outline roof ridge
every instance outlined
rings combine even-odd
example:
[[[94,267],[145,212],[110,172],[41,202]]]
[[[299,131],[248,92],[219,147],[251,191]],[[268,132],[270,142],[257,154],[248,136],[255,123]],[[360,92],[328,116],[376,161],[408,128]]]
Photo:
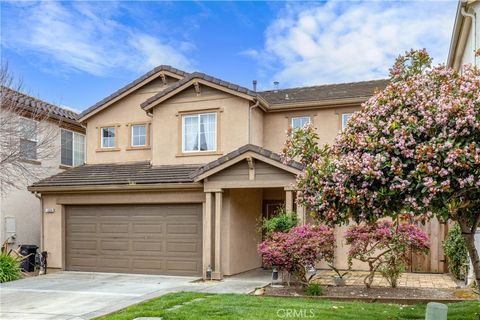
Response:
[[[292,87],[280,89],[274,89],[270,90],[258,91],[257,93],[261,95],[263,93],[269,93],[273,92],[273,93],[290,90],[291,90],[314,88],[331,86],[342,85],[347,85],[360,84],[372,82],[389,81],[389,79],[387,78],[383,78],[381,79],[377,79],[361,81],[347,82],[343,82],[327,84],[321,84],[317,85],[305,86]]]

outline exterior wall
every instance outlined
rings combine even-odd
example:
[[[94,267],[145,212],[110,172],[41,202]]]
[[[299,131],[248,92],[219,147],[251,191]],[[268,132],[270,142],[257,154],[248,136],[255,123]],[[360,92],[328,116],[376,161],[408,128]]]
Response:
[[[131,128],[128,123],[149,122],[153,120],[141,109],[140,104],[153,95],[168,87],[168,85],[163,84],[161,79],[157,79],[143,87],[89,118],[87,122],[86,138],[87,144],[87,155],[86,160],[87,164],[140,161],[151,161],[151,147],[148,146],[142,149],[130,149],[129,140],[131,133]],[[100,149],[100,127],[104,126],[116,126],[116,141],[117,147],[112,150],[104,149]],[[150,135],[150,146],[154,139],[154,135]]]
[[[261,189],[229,189],[228,196],[224,198],[224,202],[228,203],[224,208],[224,212],[227,218],[224,221],[224,232],[222,235],[225,240],[222,250],[222,255],[223,271],[225,275],[232,275],[256,268],[261,267],[261,259],[256,250],[257,244],[261,242],[261,233],[258,231],[257,224],[262,215],[262,201],[263,197]]]
[[[41,220],[41,202],[35,195],[27,191],[27,187],[35,181],[25,181],[20,189],[16,190],[12,190],[0,197],[0,241],[3,243],[13,233],[7,233],[5,222],[7,217],[13,217],[15,220],[15,231],[16,239],[10,244],[14,248],[23,244],[31,244],[40,246]],[[63,171],[60,167],[61,161],[61,145],[60,128],[54,122],[49,122],[44,125],[53,127],[53,131],[57,136],[51,149],[53,153],[48,159],[39,159],[36,162],[28,165],[34,167],[40,179],[45,178]],[[53,133],[49,128],[43,132]]]
[[[263,147],[264,145],[264,111],[258,108],[254,108],[251,112],[251,130],[250,143],[259,146]]]
[[[193,87],[187,89],[153,109],[153,121],[152,126],[153,146],[152,164],[157,165],[196,164],[207,163],[248,143],[248,123],[249,101],[205,86],[201,86],[201,94],[197,95]],[[188,154],[181,151],[181,112],[198,112],[217,112],[217,130],[218,148],[216,152]]]
[[[327,143],[332,144],[338,134],[341,130],[341,119],[342,113],[350,113],[360,110],[360,106],[355,107],[343,107],[316,109],[313,109],[301,111],[290,111],[266,113],[264,116],[264,124],[263,128],[264,132],[263,136],[264,148],[277,152],[282,150],[286,137],[286,132],[291,123],[291,117],[310,116],[317,133],[320,139],[320,143]]]
[[[48,253],[48,267],[54,269],[64,269],[65,265],[64,260],[65,230],[64,219],[65,215],[64,208],[65,205],[124,204],[149,204],[172,203],[203,203],[205,199],[204,194],[202,190],[176,190],[178,191],[134,192],[110,193],[103,193],[97,192],[78,194],[47,194],[43,195],[43,212],[47,208],[56,210],[54,213],[43,213],[43,227],[44,225],[43,247]]]

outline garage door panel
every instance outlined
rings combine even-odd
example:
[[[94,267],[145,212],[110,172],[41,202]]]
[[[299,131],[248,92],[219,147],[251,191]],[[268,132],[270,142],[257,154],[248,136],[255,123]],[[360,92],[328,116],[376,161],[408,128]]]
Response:
[[[96,233],[97,231],[97,225],[92,223],[77,223],[75,224],[71,224],[70,227],[70,232],[73,233]]]
[[[200,243],[196,242],[189,242],[171,241],[167,241],[167,254],[170,256],[180,255],[185,254],[192,255],[192,254],[196,255],[199,251],[199,249]]]
[[[129,224],[128,222],[122,223],[107,223],[103,222],[105,223],[100,223],[100,232],[103,233],[117,233],[124,234],[129,232]]]
[[[135,223],[134,221],[133,226],[133,232],[137,234],[149,234],[161,236],[163,232],[163,230],[164,224],[160,223],[153,223],[149,224],[143,223]]]
[[[87,240],[89,239],[83,240],[68,240],[67,238],[68,243],[67,245],[70,249],[75,250],[94,250],[94,252],[97,248],[97,241],[95,240]]]
[[[170,223],[168,224],[167,225],[167,234],[170,236],[179,235],[177,236],[184,235],[188,235],[192,236],[197,237],[200,232],[200,226],[197,224],[186,224],[188,223],[180,224],[176,224]]]
[[[172,204],[168,205],[113,205],[91,206],[66,206],[66,270],[110,272],[143,273],[180,275],[201,275],[202,243],[202,204]]]
[[[108,254],[113,251],[116,251],[117,255],[118,254],[122,253],[120,252],[127,253],[129,252],[129,240],[117,241],[100,240],[100,249],[101,253],[105,252],[105,254]]]

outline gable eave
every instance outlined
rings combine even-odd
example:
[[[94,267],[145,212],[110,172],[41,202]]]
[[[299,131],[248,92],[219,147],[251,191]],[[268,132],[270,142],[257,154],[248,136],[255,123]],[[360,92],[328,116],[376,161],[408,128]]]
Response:
[[[142,110],[148,111],[162,103],[167,100],[173,97],[187,89],[192,86],[196,83],[207,86],[214,89],[236,96],[245,99],[249,101],[255,101],[255,96],[243,93],[214,83],[204,79],[192,78],[187,82],[178,87],[159,98],[149,103],[142,106]]]

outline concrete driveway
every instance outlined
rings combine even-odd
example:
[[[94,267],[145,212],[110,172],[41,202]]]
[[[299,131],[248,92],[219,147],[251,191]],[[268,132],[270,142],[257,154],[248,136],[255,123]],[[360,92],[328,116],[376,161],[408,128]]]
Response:
[[[36,320],[51,319],[69,319],[73,320],[88,319],[114,311],[139,302],[157,297],[170,292],[187,291],[196,291],[216,293],[247,293],[267,284],[269,280],[269,273],[261,270],[257,270],[240,275],[228,278],[221,282],[202,283],[194,282],[198,278],[190,277],[181,277],[125,274],[74,272],[59,272],[46,275],[19,280],[0,285],[0,316],[1,320],[20,319]]]

